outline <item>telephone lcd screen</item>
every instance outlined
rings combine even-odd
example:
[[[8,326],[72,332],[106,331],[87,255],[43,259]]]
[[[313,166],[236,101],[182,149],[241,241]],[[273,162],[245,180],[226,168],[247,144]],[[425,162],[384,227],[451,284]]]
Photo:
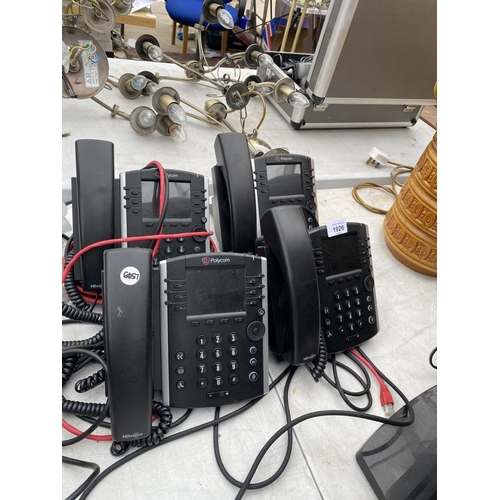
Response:
[[[326,275],[329,277],[359,269],[359,264],[357,256],[357,233],[346,233],[321,240],[324,258]]]
[[[142,209],[143,216],[143,220],[158,220],[159,198],[159,182],[153,181],[146,181],[142,180],[141,183]]]
[[[169,194],[166,218],[169,219],[191,219],[191,201],[190,182],[175,182],[169,181]]]
[[[268,182],[269,194],[270,197],[277,196],[295,196],[303,194],[302,188],[301,167],[301,163],[295,164],[266,164]]]
[[[175,182],[169,181],[168,188],[168,201],[166,219],[191,219],[191,203],[190,182]],[[159,216],[159,181],[146,181],[141,181],[142,203],[143,220],[158,220]]]
[[[186,289],[190,291],[187,294],[187,316],[210,315],[224,313],[245,312],[245,267],[228,268],[214,267],[207,266],[206,268],[200,269],[186,269]]]

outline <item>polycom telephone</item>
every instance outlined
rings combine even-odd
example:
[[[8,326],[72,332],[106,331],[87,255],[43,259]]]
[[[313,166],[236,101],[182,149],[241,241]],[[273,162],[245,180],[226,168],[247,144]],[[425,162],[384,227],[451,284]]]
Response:
[[[310,228],[317,226],[317,211],[313,163],[310,157],[293,154],[273,154],[251,159],[245,134],[239,133],[222,133],[217,136],[215,143],[215,150],[217,165],[212,168],[213,188],[213,204],[215,231],[222,251],[254,252],[256,239],[261,237],[260,220],[266,210],[276,206],[291,205],[304,207]]]
[[[75,141],[76,157],[76,177],[71,178],[73,221],[73,248],[76,253],[91,244],[115,238],[152,235],[157,231],[161,216],[163,224],[163,233],[177,233],[209,231],[208,178],[195,173],[170,169],[163,169],[168,185],[167,210],[164,219],[159,206],[159,175],[161,166],[147,168],[122,173],[118,179],[114,179],[114,144],[107,141],[87,139]],[[100,292],[102,288],[103,252],[116,246],[111,244],[87,251],[75,264],[74,273],[75,281],[81,282],[82,289],[87,292]],[[158,252],[155,256],[158,260],[181,254],[210,252],[210,241],[207,235],[160,240]],[[153,247],[152,241],[146,240],[130,244],[124,243],[122,247]]]
[[[247,254],[228,252],[177,257],[160,261],[161,330],[162,388],[164,405],[184,408],[217,406],[262,396],[269,391],[268,376],[267,263],[265,258]]]
[[[329,237],[327,227],[323,226],[309,230],[315,260],[321,307],[321,324],[324,335],[328,353],[342,352],[372,338],[379,330],[372,262],[370,251],[368,228],[365,224],[348,222],[346,232]]]
[[[313,162],[311,158],[303,155],[289,154],[270,154],[253,159],[257,217],[257,235],[261,236],[260,219],[267,210],[273,207],[283,205],[298,205],[306,208],[308,226],[317,226],[317,212]]]
[[[257,247],[257,254],[268,259],[270,319],[270,348],[279,357],[294,365],[302,364],[315,358],[319,351],[320,332],[324,335],[328,355],[341,352],[356,346],[372,338],[379,330],[376,304],[375,289],[367,225],[357,223],[347,223],[346,233],[329,236],[327,226],[308,228],[306,208],[297,206],[279,206],[267,210],[261,219],[262,237]]]
[[[161,217],[161,209],[159,201],[159,170],[154,168],[130,171],[120,174],[120,194],[118,198],[120,205],[121,237],[154,235]],[[208,179],[204,176],[189,172],[164,168],[168,183],[168,201],[166,215],[163,221],[163,233],[205,232],[209,230],[208,187]],[[208,237],[204,235],[184,238],[172,238],[161,240],[158,252],[155,257],[159,260],[184,254],[209,252],[210,248],[210,242]],[[150,247],[151,241],[133,243],[133,246]]]

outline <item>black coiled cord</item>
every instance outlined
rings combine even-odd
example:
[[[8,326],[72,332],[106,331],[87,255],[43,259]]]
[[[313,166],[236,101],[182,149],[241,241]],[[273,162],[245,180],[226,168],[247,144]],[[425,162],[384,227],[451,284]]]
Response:
[[[98,333],[88,339],[69,341],[62,341],[62,348],[81,348],[96,347],[95,353],[102,356],[102,352],[97,348],[101,347],[104,341],[104,333],[102,328]],[[77,369],[80,369],[79,362],[82,358],[89,358],[80,354],[79,356],[71,356],[63,359],[62,372],[62,385],[64,386]],[[98,385],[104,380],[104,370],[100,370],[100,371],[86,379],[80,381],[75,384],[76,391],[80,393],[85,392]],[[102,380],[98,380],[102,377]]]
[[[153,415],[157,415],[159,419],[158,425],[153,428],[151,434],[145,438],[138,440],[126,442],[120,441],[114,441],[111,446],[110,451],[112,455],[118,456],[123,454],[131,448],[129,447],[134,447],[143,448],[158,444],[165,436],[168,432],[172,423],[172,414],[169,407],[165,406],[159,402],[153,401],[152,404],[152,411]]]
[[[71,377],[75,371],[78,357],[77,356],[73,356],[67,358],[63,360],[62,369],[62,386],[64,386]]]
[[[66,303],[63,300],[62,305],[62,315],[67,318],[72,320],[77,321],[95,324],[103,324],[103,316],[102,314],[90,312],[85,310],[79,309]]]
[[[82,297],[80,292],[77,287],[74,278],[74,268],[71,268],[64,282],[64,287],[68,296],[68,297],[74,306],[79,309],[88,310],[89,306]],[[64,267],[66,267],[74,256],[74,252],[71,251],[67,254]]]
[[[94,346],[97,344],[103,343],[104,339],[104,332],[102,328],[98,333],[91,337],[87,339],[79,340],[66,341],[62,341],[62,347],[81,347]]]
[[[105,405],[100,403],[87,403],[76,401],[71,401],[62,396],[62,412],[78,416],[98,418],[102,411]]]
[[[105,381],[105,372],[102,368],[99,371],[85,378],[80,380],[75,383],[75,391],[79,393],[83,393],[88,391],[96,387],[101,384]]]
[[[309,371],[316,382],[319,382],[323,375],[327,364],[328,356],[327,348],[326,343],[323,332],[320,330],[319,341],[319,353],[317,357],[312,361],[313,366],[312,368],[308,365],[305,366]]]

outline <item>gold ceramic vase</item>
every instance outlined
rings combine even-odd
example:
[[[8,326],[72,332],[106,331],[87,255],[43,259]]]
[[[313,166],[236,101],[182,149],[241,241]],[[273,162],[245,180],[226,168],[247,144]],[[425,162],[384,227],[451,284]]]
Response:
[[[397,259],[408,267],[420,273],[432,276],[437,276],[437,132],[436,132],[399,193],[391,208],[386,215],[383,226],[386,243],[390,251]]]

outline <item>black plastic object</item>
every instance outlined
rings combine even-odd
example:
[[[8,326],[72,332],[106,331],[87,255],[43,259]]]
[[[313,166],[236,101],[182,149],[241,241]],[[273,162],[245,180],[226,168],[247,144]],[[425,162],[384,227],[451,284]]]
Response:
[[[223,133],[216,136],[215,149],[217,165],[212,168],[212,173],[214,194],[213,199],[213,211],[215,230],[221,251],[241,253],[253,252],[255,248],[256,230],[256,210],[252,168],[248,146],[245,134],[239,133]]]
[[[267,283],[266,260],[250,254],[226,252],[220,253],[194,254],[160,261],[160,296],[163,302],[161,314],[162,324],[161,338],[162,360],[162,397],[164,404],[174,407],[191,408],[225,405],[256,398],[266,394],[269,389],[268,364],[268,344]]]
[[[379,500],[437,500],[437,386],[433,386],[413,399],[410,403],[415,413],[415,420],[413,424],[405,427],[393,426],[389,424],[382,425],[356,454],[356,459]],[[407,410],[403,407],[390,418],[394,420],[404,419]]]
[[[274,353],[293,365],[303,364],[315,358],[319,351],[320,312],[319,307],[319,296],[316,273],[316,265],[307,226],[305,208],[298,206],[280,206],[267,210],[261,218],[261,227],[264,244],[256,250],[268,260],[270,318],[270,348]]]
[[[348,222],[345,233],[329,236],[326,226],[311,229],[309,232],[316,262],[321,308],[321,324],[324,335],[328,353],[335,353],[345,351],[370,339],[378,333],[379,327],[373,271],[370,249],[368,228],[365,224]]]
[[[107,366],[106,383],[113,439],[119,441],[128,441],[146,438],[151,432],[153,391],[152,368],[152,253],[150,249],[135,248],[125,249],[120,248],[104,251],[103,294],[105,346]]]
[[[72,179],[73,238],[75,254],[90,244],[114,238],[114,146],[111,142],[99,140],[85,139],[75,141],[76,167],[76,177]],[[109,245],[90,250],[85,253],[77,260],[74,271],[75,281],[81,281],[83,290],[93,292],[101,291],[102,287],[101,278],[103,267],[103,252],[114,245]]]

